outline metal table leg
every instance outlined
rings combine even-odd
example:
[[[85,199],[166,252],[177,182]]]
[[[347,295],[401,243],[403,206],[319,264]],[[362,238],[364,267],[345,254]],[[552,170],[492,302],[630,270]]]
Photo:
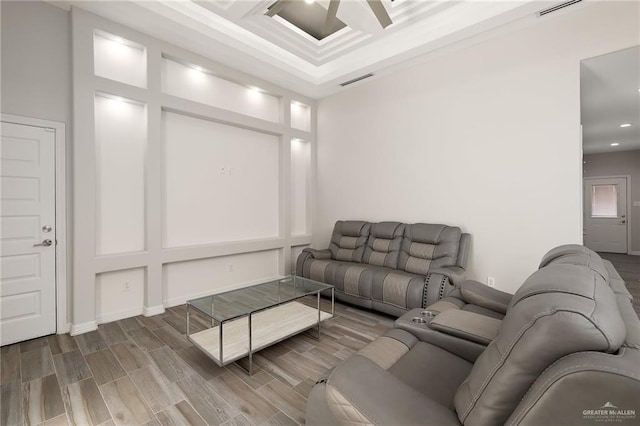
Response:
[[[186,316],[186,336],[189,337],[190,331],[189,327],[190,321],[190,308],[189,310],[190,305],[188,304],[187,303]]]
[[[248,323],[249,343],[249,363],[248,372],[250,376],[253,374],[252,365],[252,314],[249,314],[248,319]]]
[[[317,328],[318,334],[317,339],[320,340],[321,336],[320,329],[321,321],[321,317],[320,298],[320,292],[318,292],[317,295],[317,303],[318,317]]]

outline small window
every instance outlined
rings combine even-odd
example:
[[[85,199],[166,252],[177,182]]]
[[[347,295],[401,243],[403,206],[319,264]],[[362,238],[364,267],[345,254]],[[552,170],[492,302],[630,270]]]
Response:
[[[592,202],[591,216],[595,218],[618,218],[618,196],[617,185],[592,185],[592,195],[591,204]]]

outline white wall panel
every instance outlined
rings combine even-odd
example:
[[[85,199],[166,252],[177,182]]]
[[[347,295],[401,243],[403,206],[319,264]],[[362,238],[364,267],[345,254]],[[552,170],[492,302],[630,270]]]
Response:
[[[109,272],[96,275],[96,315],[99,323],[108,322],[141,314],[143,309],[143,298],[145,282],[145,272],[144,268],[137,268],[128,270]]]
[[[94,67],[96,75],[113,80],[132,85],[142,87],[146,87],[146,52],[143,47],[134,45],[120,37],[103,34],[94,34]]]
[[[291,219],[291,235],[302,235],[308,233],[308,203],[310,179],[310,171],[311,147],[309,143],[298,139],[291,140],[291,206],[292,210]]]
[[[278,276],[278,270],[279,250],[265,251],[166,264],[163,271],[164,283],[165,306],[172,306],[184,303],[189,299],[200,296],[217,293]]]
[[[144,156],[146,141],[146,108],[142,105],[97,95],[95,99],[95,132],[97,169],[96,230],[96,254],[109,254],[144,250],[144,197]]]
[[[232,111],[269,121],[280,122],[279,98],[260,91],[256,88],[251,88],[218,77],[203,70],[183,65],[169,59],[163,58],[162,63],[162,89],[165,93]]]
[[[265,238],[279,236],[279,137],[164,111],[162,125],[164,158],[164,247],[185,246],[230,241]]]

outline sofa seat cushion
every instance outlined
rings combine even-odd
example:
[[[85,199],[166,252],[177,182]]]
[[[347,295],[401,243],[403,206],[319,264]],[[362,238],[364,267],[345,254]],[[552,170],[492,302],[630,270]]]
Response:
[[[375,301],[401,308],[405,310],[422,306],[422,302],[425,285],[425,277],[423,276],[389,268],[375,267],[370,266],[371,282],[371,299]]]
[[[445,406],[449,406],[459,385],[463,382],[471,370],[473,364],[438,347],[424,342],[418,342],[388,370],[392,374],[402,381],[430,399]],[[427,364],[431,366],[437,366],[437,368],[424,368]]]
[[[323,391],[329,408],[335,418],[342,424],[436,424],[440,425],[457,424],[457,420],[450,406],[455,390],[470,371],[471,364],[441,349],[419,341],[410,333],[397,329],[391,329],[384,335],[378,338],[335,368],[329,376],[325,387],[317,386],[313,392]],[[316,399],[318,395],[312,395],[310,399]]]
[[[308,258],[305,262],[302,268],[302,276],[310,279],[332,285],[336,285],[335,277],[337,270],[341,267],[347,267],[355,264],[351,262],[346,262],[329,259],[318,259]],[[336,289],[343,290],[337,286]]]

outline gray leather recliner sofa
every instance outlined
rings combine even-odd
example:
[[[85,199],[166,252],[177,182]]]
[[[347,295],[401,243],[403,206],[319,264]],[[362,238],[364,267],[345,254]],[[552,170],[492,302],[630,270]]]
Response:
[[[499,319],[503,318],[510,303],[513,295],[487,286],[479,282],[471,280],[466,280],[437,302],[427,307],[430,311],[441,312],[451,309],[456,309],[480,314]],[[616,295],[621,295],[631,300],[632,296],[626,287],[624,282],[610,261],[601,258],[596,252],[582,245],[562,245],[551,250],[543,256],[538,268],[546,267],[552,263],[582,265],[594,271],[606,281]]]
[[[329,248],[325,250],[305,249],[298,257],[296,267],[297,275],[334,285],[337,299],[360,306],[398,316],[410,309],[428,306],[445,296],[453,287],[464,280],[470,241],[470,235],[461,232],[460,228],[443,225],[427,224],[405,224],[397,222],[372,223],[361,221],[337,221],[334,228]]]
[[[529,277],[510,300],[496,337],[475,360],[465,359],[456,353],[425,342],[405,330],[394,328],[343,362],[313,388],[308,400],[306,422],[310,425],[344,424],[417,425],[559,425],[588,424],[605,421],[632,424],[640,422],[640,323],[622,282],[612,282],[610,268],[590,252],[574,246],[563,246],[549,252],[542,261],[541,268]]]

